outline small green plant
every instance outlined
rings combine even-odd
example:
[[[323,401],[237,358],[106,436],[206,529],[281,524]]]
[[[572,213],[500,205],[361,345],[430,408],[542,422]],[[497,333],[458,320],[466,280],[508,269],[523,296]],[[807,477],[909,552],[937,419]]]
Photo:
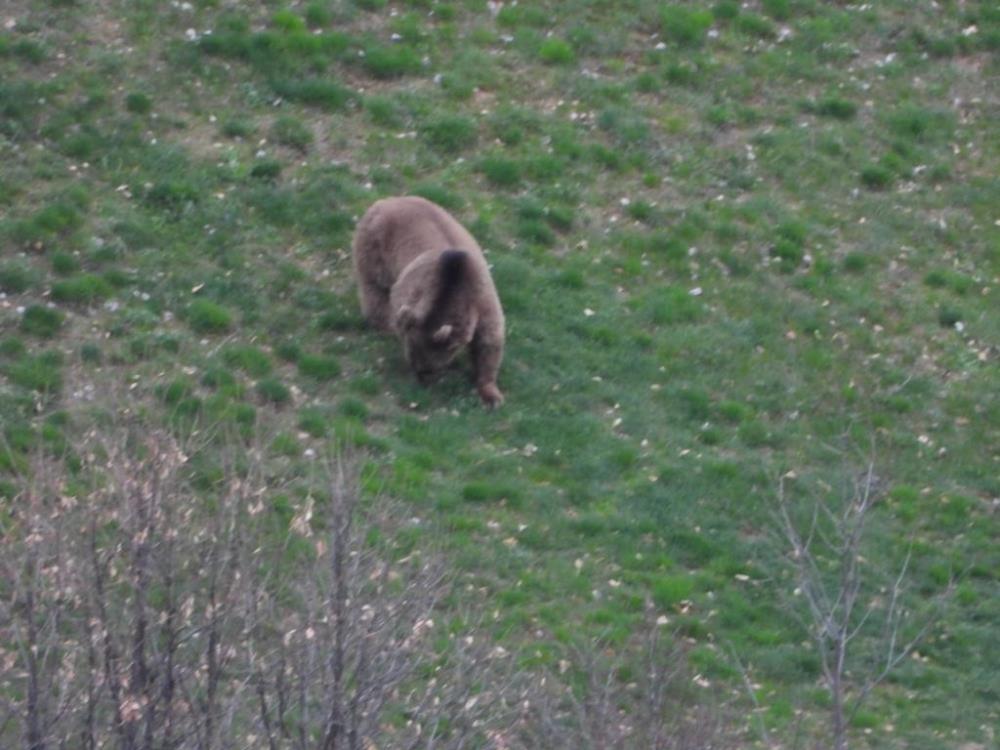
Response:
[[[223,348],[220,353],[223,360],[230,368],[241,369],[252,377],[262,377],[270,374],[272,370],[272,363],[270,357],[263,351],[257,347],[247,344],[232,344]]]
[[[572,46],[566,41],[557,37],[548,37],[540,46],[538,52],[539,57],[544,63],[552,65],[563,65],[572,63],[576,59]]]
[[[386,128],[402,128],[406,122],[406,115],[404,107],[393,97],[382,95],[373,95],[364,99],[364,107],[370,118],[376,125]]]
[[[340,375],[341,369],[339,362],[333,357],[320,355],[312,355],[304,354],[299,358],[297,363],[299,371],[303,376],[318,380],[324,381],[333,379]]]
[[[243,139],[251,137],[255,131],[253,123],[245,119],[233,118],[225,121],[221,128],[221,134],[228,138]]]
[[[801,244],[781,236],[771,248],[770,255],[778,260],[782,271],[788,273],[792,272],[801,264],[804,257],[804,250]]]
[[[224,333],[230,330],[233,322],[231,313],[225,308],[208,300],[197,300],[188,307],[187,319],[190,326],[197,334],[213,334]]]
[[[713,17],[710,11],[693,8],[683,5],[670,4],[663,6],[660,12],[661,28],[665,38],[681,46],[696,46],[702,43],[713,21]]]
[[[128,111],[134,114],[144,115],[150,113],[152,109],[152,100],[146,94],[135,92],[126,95],[125,100],[125,106]]]
[[[53,284],[51,291],[51,298],[56,301],[70,304],[85,305],[91,305],[105,300],[113,294],[114,290],[110,283],[100,276],[93,274],[83,274]]]
[[[7,294],[20,294],[28,290],[34,284],[34,274],[27,266],[13,262],[0,265],[0,291]]]
[[[206,387],[214,389],[231,388],[236,385],[236,380],[232,373],[227,369],[219,367],[212,367],[205,370],[200,380],[201,384]]]
[[[464,204],[463,198],[459,193],[453,192],[444,186],[436,183],[424,182],[412,187],[411,194],[423,197],[449,210],[454,211],[461,209]]]
[[[17,338],[12,337],[8,338],[0,339],[0,358],[7,359],[16,359],[22,356],[27,352],[27,348],[23,342]]]
[[[738,0],[720,0],[713,5],[712,12],[714,18],[720,21],[731,21],[737,17],[740,13],[740,5]]]
[[[2,371],[12,383],[26,389],[49,395],[58,393],[62,386],[62,355],[58,352],[44,352],[38,355],[23,357],[3,367]]]
[[[145,193],[145,200],[150,206],[174,213],[179,213],[188,206],[198,203],[200,196],[200,192],[194,184],[181,180],[166,180],[156,183]]]
[[[277,405],[282,405],[291,400],[291,392],[281,381],[273,378],[267,378],[258,382],[256,388],[258,394],[263,401]]]
[[[89,364],[100,364],[103,358],[102,351],[98,344],[91,342],[87,342],[80,347],[80,358],[82,362]]]
[[[886,167],[879,164],[870,164],[862,169],[860,175],[861,183],[867,188],[871,190],[884,190],[891,186],[895,179],[894,173]]]
[[[774,19],[780,21],[786,21],[791,18],[792,12],[791,0],[762,0],[761,4],[765,12]]]
[[[701,306],[697,299],[684,289],[679,287],[667,286],[654,292],[649,303],[649,312],[653,323],[657,325],[675,325],[693,322],[701,315]]]
[[[287,9],[276,11],[272,16],[271,21],[271,25],[286,32],[300,32],[306,30],[306,24],[304,20],[294,12]]]
[[[369,414],[369,410],[364,401],[356,398],[348,397],[341,400],[338,405],[338,412],[342,415],[349,418],[365,421]]]
[[[480,163],[479,168],[490,183],[498,188],[511,189],[518,187],[521,183],[521,173],[519,165],[516,161],[497,155],[492,155],[484,158]]]
[[[378,79],[392,79],[419,72],[422,66],[420,56],[412,47],[404,45],[391,45],[371,44],[365,48],[362,60],[363,66],[369,74]]]
[[[31,305],[24,311],[20,327],[25,333],[43,338],[52,338],[57,334],[63,323],[64,315],[57,310],[40,305]]]
[[[467,502],[478,503],[504,501],[508,504],[516,504],[520,496],[519,490],[515,487],[498,482],[477,481],[465,485],[462,490],[462,498]]]
[[[305,13],[305,20],[308,25],[313,28],[319,28],[330,25],[333,19],[333,16],[327,3],[323,2],[311,2],[306,6]]]
[[[39,43],[30,39],[20,39],[11,46],[11,51],[19,58],[27,62],[34,64],[38,64],[45,61],[48,56],[46,49]]]
[[[312,131],[303,123],[295,117],[285,116],[277,119],[272,126],[271,134],[275,141],[282,145],[290,147],[302,152],[306,151],[314,138]]]
[[[690,576],[684,574],[664,575],[652,583],[652,599],[661,610],[668,611],[672,610],[683,601],[688,599],[694,591],[694,582]]]
[[[80,270],[80,263],[77,257],[70,253],[56,251],[51,256],[51,263],[53,271],[59,275],[65,276],[76,272]]]
[[[746,13],[742,13],[734,20],[734,27],[740,32],[748,36],[756,37],[762,39],[769,40],[776,37],[776,32],[773,24],[765,18],[759,15],[750,12]]]
[[[649,203],[643,200],[636,200],[629,203],[626,209],[627,214],[633,219],[643,222],[648,222],[654,217],[654,207]]]
[[[964,316],[961,310],[950,306],[945,305],[940,308],[938,312],[938,323],[943,327],[948,328],[952,328],[962,321]]]
[[[868,268],[869,262],[869,258],[867,254],[859,251],[852,251],[845,256],[843,262],[843,267],[846,272],[858,274],[862,273]]]
[[[355,92],[347,87],[330,80],[319,78],[298,78],[294,79],[279,79],[271,82],[272,87],[278,95],[290,101],[297,102],[329,112],[342,111],[355,97]]]
[[[835,96],[830,96],[817,101],[814,107],[816,114],[823,116],[841,120],[849,120],[855,117],[857,110],[857,106],[854,102]]]
[[[477,141],[477,128],[475,122],[469,118],[458,115],[443,115],[424,124],[420,130],[425,141],[434,149],[445,153],[454,154],[471,146]]]
[[[176,406],[194,394],[194,385],[189,379],[183,378],[178,378],[160,386],[157,390],[157,394],[162,402],[166,405],[171,406]]]
[[[301,410],[299,414],[298,427],[301,430],[316,438],[325,437],[329,430],[329,421],[325,414],[316,408],[308,407]]]
[[[911,105],[905,105],[891,112],[887,119],[887,124],[890,132],[899,138],[924,143],[939,141],[950,136],[954,128],[953,116],[948,112]]]
[[[261,159],[254,163],[249,172],[250,177],[265,181],[272,181],[277,180],[281,173],[282,169],[282,163],[273,159]]]

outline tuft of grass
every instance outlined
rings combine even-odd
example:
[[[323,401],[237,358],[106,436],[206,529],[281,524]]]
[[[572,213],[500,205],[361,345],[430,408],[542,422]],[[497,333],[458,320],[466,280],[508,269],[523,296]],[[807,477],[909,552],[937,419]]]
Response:
[[[321,438],[326,436],[329,431],[329,419],[323,412],[313,407],[306,407],[300,411],[297,425],[299,429],[307,433],[314,438]]]
[[[849,273],[862,273],[869,267],[869,256],[865,253],[857,251],[852,251],[845,256],[843,262],[843,269]]]
[[[668,286],[657,290],[652,294],[648,304],[649,315],[653,323],[657,325],[675,325],[695,322],[701,315],[701,305],[698,300],[683,288]]]
[[[134,114],[144,115],[149,114],[152,110],[152,100],[146,94],[138,92],[133,92],[126,95],[125,100],[125,106],[128,111]]]
[[[333,19],[333,15],[330,10],[328,4],[323,2],[311,2],[306,6],[304,15],[306,23],[312,28],[320,28],[330,25]]]
[[[100,364],[103,359],[102,351],[99,345],[92,342],[87,342],[82,345],[80,349],[80,358],[82,362],[89,364]]]
[[[110,283],[102,277],[94,274],[84,274],[52,284],[51,297],[55,301],[79,305],[91,305],[105,300],[113,294],[114,289]]]
[[[58,393],[62,387],[62,355],[58,352],[44,352],[38,355],[23,357],[7,365],[2,366],[2,371],[12,383],[25,389],[35,391],[42,394],[51,395]]]
[[[713,17],[710,11],[677,4],[666,4],[660,10],[661,31],[666,39],[681,46],[697,46],[702,44],[709,29],[713,22]]]
[[[372,122],[381,127],[398,129],[405,126],[407,119],[407,114],[405,109],[395,97],[383,95],[375,95],[364,98],[364,108]]]
[[[64,276],[74,273],[80,270],[80,262],[77,257],[70,253],[57,251],[52,254],[50,259],[53,272],[59,275]]]
[[[313,141],[314,137],[311,130],[297,118],[289,116],[284,116],[277,119],[272,126],[271,135],[277,143],[297,150],[304,153]]]
[[[233,344],[225,346],[220,352],[222,359],[228,367],[242,370],[252,377],[259,378],[270,374],[272,370],[272,361],[266,353],[257,347],[249,344]]]
[[[464,501],[473,503],[496,502],[505,502],[509,505],[516,505],[520,497],[519,489],[499,482],[476,481],[465,485],[462,489],[461,494]]]
[[[42,338],[52,338],[58,333],[62,326],[64,318],[63,314],[57,310],[40,305],[31,305],[25,311],[22,317],[20,327],[25,333]]]
[[[694,590],[694,581],[690,576],[683,574],[675,574],[663,576],[655,580],[652,585],[652,597],[655,604],[662,610],[668,611],[672,610],[683,601],[687,600],[692,594]]]
[[[889,188],[895,180],[895,174],[888,168],[880,164],[870,164],[862,169],[860,173],[860,181],[866,188],[877,191]]]
[[[319,78],[306,78],[286,79],[273,80],[271,84],[276,93],[287,100],[300,103],[330,112],[342,111],[355,99],[356,95],[354,91],[342,85],[330,80]]]
[[[454,192],[442,185],[436,183],[424,182],[415,186],[410,190],[411,194],[423,197],[449,210],[454,211],[461,209],[464,205],[464,201],[459,193]]]
[[[144,195],[146,203],[152,207],[173,213],[180,213],[186,208],[199,202],[201,195],[199,188],[193,183],[179,179],[174,180],[168,179],[153,184]]]
[[[273,159],[262,159],[255,162],[251,168],[249,173],[250,177],[265,181],[272,181],[277,180],[281,173],[282,169],[282,163]]]
[[[455,154],[475,144],[478,134],[476,124],[472,119],[459,115],[442,115],[424,124],[420,129],[423,139],[433,148],[438,151],[449,154]]]
[[[540,46],[538,50],[538,55],[542,62],[551,65],[565,65],[570,64],[575,61],[575,54],[573,48],[569,42],[557,37],[548,37]]]
[[[480,161],[479,168],[489,182],[496,187],[504,189],[512,189],[518,187],[521,183],[521,170],[518,162],[498,155],[490,155]]]
[[[420,55],[410,46],[402,45],[386,45],[373,43],[365,47],[362,63],[365,70],[375,78],[384,80],[396,78],[420,72],[422,68]]]
[[[299,358],[297,362],[298,369],[301,374],[306,377],[321,381],[333,380],[341,374],[341,367],[337,359],[331,356],[303,354]]]
[[[273,378],[266,378],[257,383],[256,390],[259,396],[264,402],[280,406],[287,403],[291,400],[291,393],[288,387],[283,384],[280,380]]]
[[[34,285],[35,279],[35,275],[29,267],[23,264],[14,262],[0,264],[0,292],[8,294],[20,294],[28,290]]]
[[[767,40],[774,39],[777,35],[773,24],[767,19],[754,13],[749,12],[742,13],[734,20],[734,28],[745,35]]]
[[[233,324],[232,314],[225,308],[208,300],[198,300],[190,304],[187,310],[187,321],[193,331],[199,334],[216,334],[228,332]]]
[[[778,21],[788,21],[792,16],[792,4],[791,0],[761,0],[761,4],[763,9],[766,14]]]
[[[818,115],[846,121],[854,118],[857,112],[857,106],[854,102],[835,96],[830,96],[822,99],[815,103],[813,110]]]
[[[340,400],[337,408],[339,413],[346,417],[362,421],[368,418],[369,414],[369,410],[365,402],[359,399],[350,397],[347,397]]]
[[[938,309],[938,323],[943,327],[948,328],[952,328],[964,320],[964,314],[960,309],[946,305]]]
[[[224,122],[220,130],[221,134],[227,138],[240,139],[246,139],[252,136],[255,132],[255,126],[249,120],[236,117],[228,119]]]

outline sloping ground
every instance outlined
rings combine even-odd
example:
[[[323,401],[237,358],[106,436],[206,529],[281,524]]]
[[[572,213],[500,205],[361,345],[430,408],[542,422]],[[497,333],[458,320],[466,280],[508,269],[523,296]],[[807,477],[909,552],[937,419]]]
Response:
[[[228,470],[219,445],[258,434],[290,490],[272,512],[300,513],[314,456],[331,441],[370,452],[365,488],[395,497],[416,520],[404,531],[412,549],[439,548],[476,602],[451,602],[440,620],[460,620],[481,604],[494,642],[531,654],[531,669],[558,671],[570,645],[599,639],[624,652],[645,622],[656,621],[686,647],[698,680],[749,704],[743,677],[749,677],[768,736],[781,743],[821,726],[828,701],[806,627],[795,618],[794,585],[774,516],[779,476],[796,502],[841,497],[872,461],[878,494],[864,556],[888,581],[909,553],[907,600],[917,626],[951,580],[958,582],[923,643],[855,716],[856,739],[873,747],[989,746],[1000,703],[998,556],[1000,180],[999,13],[990,2],[822,3],[810,0],[689,5],[646,2],[317,2],[306,4],[15,1],[0,12],[0,416],[5,434],[0,463],[4,534],[19,534],[26,511],[16,501],[36,453],[75,460],[81,434],[102,429],[102,412],[128,410],[201,446],[189,459],[191,486],[209,496]],[[377,196],[417,192],[451,209],[486,247],[508,318],[508,348],[500,384],[509,401],[499,413],[484,413],[461,371],[426,390],[411,382],[395,343],[363,329],[350,276],[349,245],[354,221]],[[878,614],[881,578],[872,572],[866,594]],[[875,641],[864,636],[856,653],[863,662]]]

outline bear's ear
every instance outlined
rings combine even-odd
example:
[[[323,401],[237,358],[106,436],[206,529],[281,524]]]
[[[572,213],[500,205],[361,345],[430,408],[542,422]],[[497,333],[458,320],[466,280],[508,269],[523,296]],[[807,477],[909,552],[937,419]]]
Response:
[[[399,331],[404,331],[412,328],[416,326],[417,322],[415,314],[409,306],[404,305],[398,309],[396,317],[396,329]]]
[[[444,324],[433,333],[432,340],[434,343],[441,344],[445,343],[450,337],[453,331],[453,326],[449,324]]]

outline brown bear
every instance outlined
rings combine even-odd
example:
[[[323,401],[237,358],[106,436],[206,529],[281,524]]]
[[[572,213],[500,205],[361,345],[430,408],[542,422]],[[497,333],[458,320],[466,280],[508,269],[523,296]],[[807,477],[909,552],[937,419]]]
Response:
[[[377,329],[394,332],[402,340],[406,360],[420,381],[425,382],[451,362],[465,345],[469,345],[478,394],[487,407],[497,407],[504,401],[496,382],[505,342],[505,324],[502,308],[482,250],[468,231],[443,208],[421,197],[392,197],[375,202],[358,223],[353,242],[353,258],[363,315]]]

